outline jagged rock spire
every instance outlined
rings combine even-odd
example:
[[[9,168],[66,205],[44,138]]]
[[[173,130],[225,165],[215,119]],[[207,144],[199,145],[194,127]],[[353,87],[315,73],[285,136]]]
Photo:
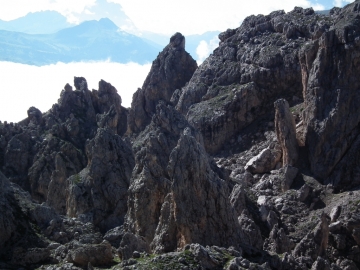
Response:
[[[180,33],[176,33],[170,38],[170,42],[153,62],[151,69],[141,89],[139,88],[133,96],[133,99],[129,115],[128,132],[129,134],[141,132],[150,122],[155,112],[157,103],[162,100],[168,103],[170,100],[175,90],[183,87],[191,78],[197,67],[196,61],[185,51],[185,37]]]

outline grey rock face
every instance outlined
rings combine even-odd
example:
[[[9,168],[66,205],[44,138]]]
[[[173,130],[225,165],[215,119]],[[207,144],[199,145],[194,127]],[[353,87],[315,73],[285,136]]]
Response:
[[[122,134],[126,131],[127,115],[127,110],[121,106],[121,99],[115,88],[103,80],[99,82],[99,90],[88,91],[86,79],[79,77],[74,77],[75,90],[67,84],[61,94],[57,104],[53,105],[52,109],[44,114],[32,106],[28,111],[28,118],[15,125],[1,125],[0,166],[11,181],[18,184],[30,192],[35,200],[39,202],[47,201],[52,206],[61,214],[65,214],[65,202],[66,178],[77,173],[86,166],[85,149],[86,140],[94,137],[97,129],[97,123],[101,127],[108,127],[113,129],[115,133]]]
[[[219,268],[220,264],[217,260],[210,256],[210,255],[207,249],[206,249],[202,246],[198,244],[191,244],[189,248],[190,252],[193,254],[197,261],[199,261],[202,268],[207,269],[215,269]]]
[[[292,254],[297,257],[304,256],[308,256],[315,260],[319,256],[324,255],[328,244],[329,230],[329,222],[327,219],[327,215],[323,214],[320,221],[314,230],[308,234],[303,238],[299,244],[297,244]]]
[[[187,114],[187,119],[203,134],[206,150],[213,154],[219,151],[225,142],[238,133],[260,116],[273,110],[268,104],[277,100],[279,96],[302,96],[302,80],[300,64],[298,60],[298,53],[302,46],[306,43],[306,39],[316,39],[330,27],[330,23],[320,15],[298,8],[286,14],[282,11],[273,12],[267,16],[261,15],[247,17],[239,28],[227,31],[219,35],[221,41],[218,47],[209,58],[207,58],[194,74],[188,85],[183,88],[181,96],[177,105],[178,110]]]
[[[11,183],[0,171],[0,240],[2,244],[0,251],[0,261],[10,264],[12,269],[14,266],[26,268],[55,261],[63,261],[68,250],[67,247],[61,246],[61,243],[68,245],[68,242],[72,241],[77,234],[80,240],[86,235],[93,240],[97,237],[93,228],[88,228],[83,223],[61,217],[57,214],[54,209],[45,205],[39,205],[32,202],[29,193],[24,191],[18,186]],[[61,249],[63,247],[62,252],[64,256],[57,255],[55,249]]]
[[[271,231],[270,234],[269,238],[265,241],[264,246],[265,249],[279,254],[283,254],[285,252],[290,252],[292,249],[294,245],[286,234],[283,228],[279,228],[276,224]]]
[[[282,155],[283,165],[289,165],[293,166],[297,162],[298,156],[298,145],[296,137],[295,121],[290,111],[288,102],[283,99],[279,99],[274,103],[275,109],[275,129],[277,137],[282,149]]]
[[[305,184],[298,190],[297,195],[297,197],[299,201],[303,202],[307,199],[309,194],[311,190],[311,188],[306,184]]]
[[[109,242],[110,242],[111,245],[115,247],[119,247],[119,245],[121,241],[124,234],[124,230],[123,226],[119,226],[112,229],[107,232],[106,233],[103,238]]]
[[[220,47],[194,72],[194,62],[184,51],[184,38],[179,32],[170,39],[170,43],[156,60],[142,90],[135,94],[132,111],[127,122],[128,111],[121,106],[121,99],[114,87],[100,80],[99,90],[88,91],[85,78],[75,78],[75,91],[67,84],[58,103],[45,114],[33,107],[28,110],[28,117],[17,124],[0,123],[0,168],[9,179],[0,174],[0,269],[24,268],[71,269],[89,268],[186,269],[356,269],[360,267],[360,214],[358,170],[359,140],[357,117],[357,75],[358,44],[360,2],[356,1],[343,9],[333,9],[329,15],[316,15],[312,9],[297,8],[286,14],[281,11],[247,18],[240,28],[220,33]],[[121,137],[127,128],[129,137]],[[296,135],[300,145],[297,150]],[[119,265],[117,255],[123,260]]]
[[[311,268],[311,270],[321,270],[319,269],[330,270],[331,268],[329,262],[320,257],[318,257],[316,261],[314,263]]]
[[[158,101],[162,100],[169,103],[175,90],[181,88],[189,81],[197,67],[196,61],[185,51],[185,37],[178,33],[172,36],[169,43],[153,62],[150,72],[145,80],[142,88],[137,90],[134,94],[128,121],[129,119],[128,132],[129,134],[138,133],[144,130],[147,125],[151,122],[151,118],[155,114]]]
[[[298,172],[298,169],[294,167],[288,165],[283,168],[284,176],[283,180],[281,184],[283,192],[289,190]]]
[[[127,119],[127,110],[121,106],[121,99],[116,90],[112,85],[102,80],[99,83],[99,90],[88,91],[86,79],[80,77],[74,77],[75,91],[70,85],[66,85],[60,96],[57,104],[53,105],[52,109],[42,115],[38,109],[31,107],[28,111],[28,118],[20,122],[18,126],[5,125],[1,127],[2,143],[0,150],[2,165],[5,173],[11,180],[30,192],[34,200],[38,202],[46,202],[55,209],[59,214],[66,214],[66,202],[68,186],[67,178],[80,172],[87,165],[85,149],[86,140],[94,137],[98,126],[112,129],[115,134],[122,134],[126,131]]]
[[[172,108],[160,103],[157,107],[157,112],[146,132],[145,138],[137,140],[142,141],[142,145],[136,155],[136,163],[129,190],[129,208],[126,223],[130,231],[143,238],[153,251],[160,253],[174,250],[191,243],[198,243],[205,245],[235,246],[239,243],[238,226],[230,206],[229,198],[230,192],[227,183],[218,176],[212,169],[210,160],[201,143],[201,138],[179,113]],[[207,218],[211,216],[211,221]]]
[[[29,182],[27,178],[27,172],[31,164],[33,156],[34,156],[33,147],[34,140],[32,139],[30,134],[23,132],[12,137],[8,142],[4,152],[4,171],[9,177],[11,181],[18,184],[24,188],[29,188]]]
[[[10,184],[8,179],[0,172],[0,203],[1,207],[0,214],[0,239],[1,243],[7,243],[11,236],[16,230],[15,222],[16,222],[13,209],[9,208],[9,202],[7,198],[6,197],[10,191]],[[3,255],[5,249],[1,249],[0,255]]]
[[[40,174],[40,178],[41,182],[32,181],[33,183],[37,183],[41,185],[41,187],[32,186],[32,189],[37,191],[38,196],[39,191],[42,191],[41,195],[46,198],[47,204],[55,209],[60,214],[66,214],[66,202],[68,185],[67,178],[79,172],[86,164],[86,159],[79,149],[75,148],[73,144],[69,143],[64,143],[60,140],[56,138],[51,138],[47,147],[45,148],[39,161],[34,164],[31,171],[35,170],[38,172],[45,172],[49,174],[51,173],[50,181],[47,187],[47,179],[44,179],[45,174]],[[54,161],[55,167],[52,172],[44,170],[41,165],[49,163],[46,161],[47,151],[58,151],[55,155]],[[34,178],[33,174],[31,180],[39,176],[37,173]],[[51,149],[46,149],[49,145],[53,146]],[[53,140],[54,145],[51,144]]]
[[[334,18],[334,25],[319,38],[318,45],[312,49],[311,56],[305,64],[305,58],[301,57],[302,66],[306,66],[309,74],[305,84],[305,99],[304,122],[306,126],[306,141],[309,151],[309,156],[313,173],[318,177],[324,179],[328,178],[326,182],[337,186],[343,183],[351,186],[351,182],[359,182],[355,176],[357,170],[348,170],[358,159],[358,147],[357,138],[359,134],[358,125],[360,121],[358,103],[360,96],[358,90],[360,82],[358,74],[359,65],[357,65],[358,53],[359,23],[356,18],[358,13],[358,3],[346,7],[339,12],[339,16]]]
[[[246,204],[245,191],[242,186],[238,185],[235,185],[231,193],[230,198],[230,203],[234,210],[237,216],[240,216],[244,209],[245,211],[246,207]]]
[[[193,129],[188,124],[183,116],[170,107],[168,107],[163,103],[159,103],[156,108],[157,112],[153,118],[152,123],[143,134],[143,137],[140,136],[134,143],[136,164],[133,172],[129,189],[129,194],[127,219],[127,223],[131,231],[145,238],[147,243],[151,243],[154,237],[155,232],[159,219],[162,205],[167,194],[169,193],[171,184],[167,168],[171,151],[176,145],[181,133],[186,128]]]
[[[236,224],[234,218],[228,199],[230,192],[224,180],[220,179],[211,169],[207,160],[207,156],[202,145],[197,142],[193,136],[184,134],[180,139],[171,154],[168,170],[172,181],[172,194],[175,202],[174,206],[175,220],[177,227],[177,231],[181,238],[178,241],[178,246],[182,246],[189,243],[200,243],[204,245],[237,246],[237,241],[239,237]],[[207,218],[211,216],[211,221]]]
[[[30,107],[27,112],[29,124],[33,125],[34,126],[39,126],[43,125],[43,123],[42,114],[40,110],[34,107]]]
[[[128,113],[127,109],[121,106],[122,100],[115,87],[114,87],[109,83],[102,80],[99,83],[99,88],[97,91],[95,90],[92,91],[92,99],[94,106],[95,110],[97,113],[97,118],[98,126],[102,128],[106,126],[113,128],[115,133],[121,136],[126,132],[127,126],[127,119]],[[103,118],[105,117],[106,116],[108,122],[109,116],[111,116],[111,123],[106,124]],[[102,119],[100,126],[98,118]]]
[[[86,152],[88,159],[88,163],[87,167],[77,174],[72,176],[68,179],[69,191],[67,198],[67,215],[73,217],[82,216],[85,220],[89,220],[93,222],[105,231],[118,226],[122,225],[125,214],[127,210],[127,191],[129,184],[132,169],[134,166],[134,158],[131,150],[123,140],[109,129],[103,129],[99,128],[94,139],[88,142],[86,146]]]
[[[261,234],[261,232],[259,228],[253,220],[246,215],[246,214],[242,213],[238,218],[238,223],[241,231],[241,239],[242,243],[244,246],[244,248],[257,249],[262,249],[263,244],[263,240]]]
[[[119,257],[125,260],[132,258],[133,254],[134,251],[143,252],[150,252],[149,247],[147,243],[138,235],[135,235],[131,233],[127,232],[128,233],[125,233],[120,244],[120,246],[118,250],[119,254]]]

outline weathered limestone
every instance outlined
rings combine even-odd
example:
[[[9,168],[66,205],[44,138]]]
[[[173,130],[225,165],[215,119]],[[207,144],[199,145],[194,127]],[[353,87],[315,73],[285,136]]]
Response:
[[[302,239],[300,243],[298,243],[293,251],[293,255],[297,257],[302,256],[308,256],[315,260],[319,256],[323,256],[328,245],[329,229],[329,222],[328,217],[324,214],[322,214],[321,219],[313,231],[309,233]]]
[[[275,109],[275,129],[277,137],[282,149],[283,166],[288,165],[294,166],[298,158],[298,146],[296,138],[296,134],[295,123],[294,119],[290,111],[288,102],[284,99],[279,99],[274,103]]]
[[[134,94],[132,103],[128,119],[128,134],[138,133],[145,129],[145,128],[151,121],[152,116],[156,113],[156,104],[161,100],[169,104],[175,90],[183,87],[191,78],[197,67],[196,61],[185,51],[185,38],[181,33],[176,33],[171,37],[170,42],[153,62],[151,69],[142,87],[137,90]]]

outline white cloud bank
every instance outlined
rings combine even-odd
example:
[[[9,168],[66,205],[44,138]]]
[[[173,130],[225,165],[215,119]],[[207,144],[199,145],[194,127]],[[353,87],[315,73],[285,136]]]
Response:
[[[339,7],[343,7],[343,6],[348,4],[352,2],[354,2],[354,0],[334,0],[333,3],[334,6]]]
[[[204,40],[201,41],[198,46],[196,50],[196,53],[198,57],[197,62],[199,66],[214,50],[214,49],[218,47],[220,39],[219,41],[218,37],[215,37],[208,42],[207,42]]]
[[[27,111],[29,107],[34,106],[44,112],[50,109],[52,104],[56,103],[66,83],[73,85],[74,76],[81,76],[87,79],[89,89],[98,89],[98,82],[102,79],[112,84],[117,90],[122,99],[122,105],[126,107],[130,107],[133,93],[141,86],[147,75],[150,70],[151,64],[141,65],[134,63],[123,64],[108,62],[85,62],[64,64],[64,63],[39,67],[9,62],[0,62],[0,91],[1,95],[0,100],[0,121],[17,122],[27,117]]]
[[[229,28],[234,28],[238,27],[245,17],[254,14],[268,14],[275,10],[281,10],[290,11],[296,6],[307,8],[312,7],[316,10],[324,10],[324,5],[320,4],[315,0],[269,0],[265,1],[261,0],[225,0],[221,1],[215,0],[184,0],[180,1],[168,0],[153,0],[149,1],[137,0],[107,0],[118,3],[122,6],[123,10],[140,30],[144,30],[167,34],[172,34],[177,31],[187,35],[194,34],[200,34],[209,31],[223,31]]]

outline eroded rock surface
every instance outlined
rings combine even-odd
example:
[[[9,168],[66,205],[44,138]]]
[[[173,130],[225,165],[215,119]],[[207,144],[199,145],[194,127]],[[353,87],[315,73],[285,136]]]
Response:
[[[247,17],[239,28],[226,31],[219,35],[220,41],[219,47],[203,63],[197,70],[187,86],[183,88],[177,107],[180,112],[187,113],[187,118],[203,135],[206,149],[211,153],[216,153],[222,148],[223,144],[260,116],[273,111],[269,105],[281,96],[291,99],[293,95],[302,98],[302,78],[300,64],[298,60],[298,52],[306,44],[307,40],[318,39],[331,25],[330,21],[323,16],[315,13],[312,9],[295,8],[292,12],[276,11],[266,16],[262,15]]]
[[[290,111],[288,102],[283,99],[279,99],[274,103],[275,109],[275,129],[277,137],[282,149],[282,160],[283,166],[288,165],[294,166],[298,159],[298,145],[296,137],[296,133],[295,122],[293,117]]]
[[[142,132],[150,122],[152,117],[155,113],[157,103],[161,100],[165,102],[170,103],[171,98],[175,90],[181,88],[189,81],[197,67],[196,61],[185,51],[185,38],[181,33],[176,33],[170,38],[170,42],[153,62],[151,69],[142,87],[137,90],[134,94],[129,116],[128,134],[137,133]]]
[[[358,66],[359,56],[359,37],[358,4],[357,2],[342,9],[334,20],[330,29],[319,38],[317,46],[309,48],[315,56],[309,57],[307,62],[302,58],[302,65],[308,69],[308,76],[305,86],[305,100],[304,121],[306,125],[306,143],[308,147],[312,171],[315,175],[336,186],[343,182],[350,186],[354,180],[357,184],[359,178],[355,176],[357,169],[351,170],[345,169],[346,160],[352,164],[359,158],[353,151],[358,146],[357,139],[359,132],[359,108],[357,104],[360,99],[359,88]]]
[[[214,244],[224,246],[237,245],[239,239],[238,226],[230,206],[229,197],[230,191],[226,182],[217,175],[212,169],[211,162],[202,145],[201,137],[187,122],[182,115],[169,106],[160,103],[157,107],[157,112],[151,124],[144,134],[145,138],[141,139],[142,146],[136,155],[136,163],[129,190],[129,209],[126,224],[133,233],[142,237],[153,251],[161,253],[175,250],[188,244],[196,242],[202,244]]]
[[[238,29],[230,29],[220,34],[220,47],[194,72],[196,65],[184,50],[184,37],[180,34],[173,35],[168,45],[155,61],[143,88],[135,94],[130,115],[121,105],[121,99],[114,87],[100,80],[99,90],[88,91],[86,79],[79,77],[74,79],[75,91],[67,84],[57,104],[44,114],[32,106],[28,111],[28,117],[17,124],[0,121],[0,169],[7,177],[0,173],[0,252],[0,269],[52,269],[71,270],[104,268],[125,269],[332,269],[360,269],[360,213],[358,163],[357,76],[358,42],[360,2],[356,1],[342,9],[334,8],[327,14],[319,14],[310,9],[296,8],[288,13],[278,11],[266,16],[249,16]]]
[[[84,221],[89,221],[99,226],[102,230],[106,231],[122,224],[127,210],[127,191],[129,186],[131,173],[134,166],[134,158],[131,150],[125,142],[109,128],[99,128],[95,137],[86,144],[86,152],[88,159],[88,166],[78,173],[72,176],[68,179],[68,191],[66,207],[68,216],[72,217],[76,217],[80,216]]]

